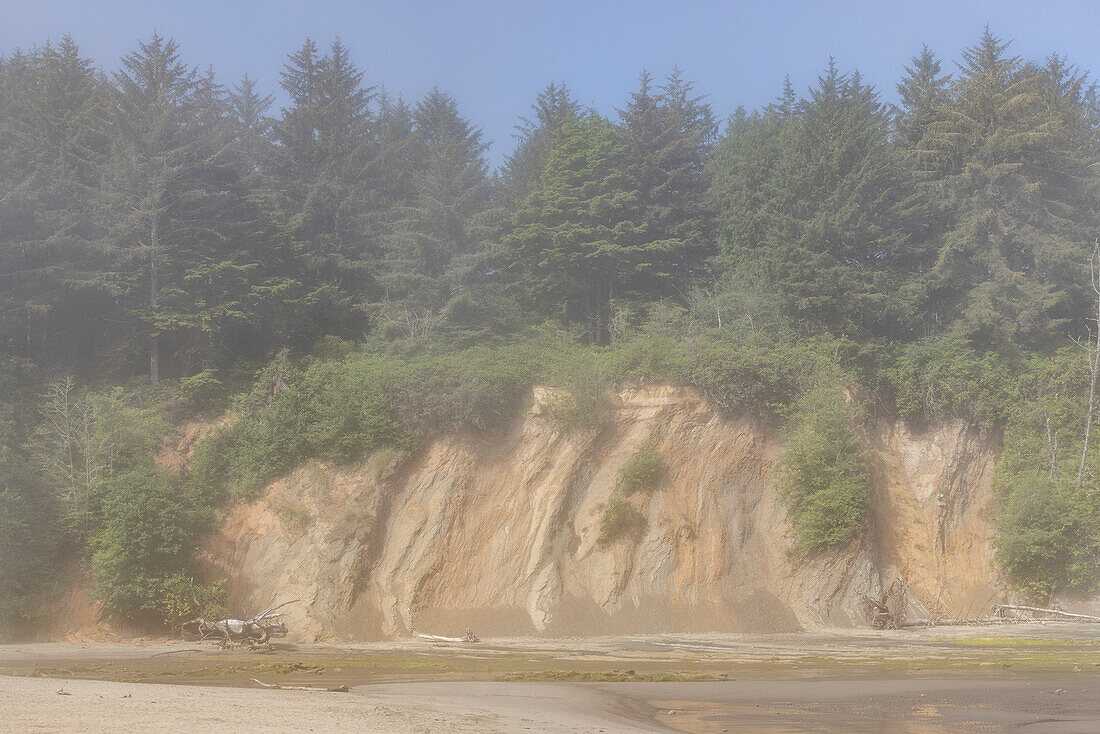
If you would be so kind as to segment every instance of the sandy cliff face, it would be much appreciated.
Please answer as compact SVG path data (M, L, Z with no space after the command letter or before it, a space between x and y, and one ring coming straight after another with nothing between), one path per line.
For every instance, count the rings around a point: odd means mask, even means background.
M313 462L268 487L259 499L233 507L205 548L212 576L227 578L233 607L257 609L273 598L302 598L289 619L293 631L306 639L333 636L366 639L416 632L459 634L468 627L485 636L528 634L565 635L670 631L767 631L863 624L859 594L874 593L900 576L908 581L916 599L914 611L975 609L994 593L989 562L991 449L961 426L946 426L918 435L890 422L867 426L874 482L871 523L864 536L844 549L808 559L791 557L787 518L773 482L773 468L784 447L772 429L753 420L722 417L691 389L654 386L621 390L608 423L598 431L567 432L542 413L537 389L526 411L504 435L487 438L457 436L438 438L413 455L378 454L360 466L339 468ZM631 498L648 520L643 537L599 547L600 520L621 466L647 440L660 450L668 471L657 489Z

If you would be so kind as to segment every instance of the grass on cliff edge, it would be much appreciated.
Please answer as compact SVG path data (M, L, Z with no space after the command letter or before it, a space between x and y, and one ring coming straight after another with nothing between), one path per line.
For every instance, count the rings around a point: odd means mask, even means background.
M697 386L721 410L750 412L778 422L781 411L826 374L839 390L842 384L836 353L822 341L787 342L759 337L728 339L720 335L700 335L689 344L659 336L639 338L609 347L588 346L558 329L544 328L512 343L447 350L381 348L377 345L357 346L328 339L310 355L282 354L260 373L253 388L234 401L238 420L200 442L190 469L196 492L215 505L229 498L250 496L269 481L311 457L346 463L386 446L409 447L425 437L440 432L470 431L484 433L499 429L516 415L517 402L531 385L538 383L561 387L573 398L556 409L570 428L595 428L606 413L603 396L617 383L654 381ZM656 481L660 462L640 460L623 478L628 492L642 489Z

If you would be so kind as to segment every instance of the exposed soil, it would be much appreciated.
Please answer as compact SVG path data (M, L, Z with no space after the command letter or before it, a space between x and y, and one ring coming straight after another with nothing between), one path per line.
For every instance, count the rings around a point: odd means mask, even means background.
M898 577L909 583L910 617L974 614L1005 597L990 563L993 448L959 422L916 429L880 419L865 426L872 481L868 529L859 539L827 553L802 558L792 554L789 520L772 476L784 446L774 427L750 417L721 414L693 389L663 385L628 386L608 396L610 409L598 430L568 430L544 413L545 391L536 388L508 428L495 435L440 435L409 454L383 450L360 464L339 467L315 460L293 470L251 499L231 506L216 531L205 540L203 556L210 580L226 579L232 609L242 612L266 607L272 598L303 600L288 610L291 633L296 641L383 640L419 632L459 635L467 626L486 636L577 636L674 633L768 633L864 625L863 594L877 596ZM646 443L655 446L666 469L658 486L628 498L647 521L643 533L605 545L598 543L604 509L615 491L619 469ZM179 464L188 453L186 440L164 453Z

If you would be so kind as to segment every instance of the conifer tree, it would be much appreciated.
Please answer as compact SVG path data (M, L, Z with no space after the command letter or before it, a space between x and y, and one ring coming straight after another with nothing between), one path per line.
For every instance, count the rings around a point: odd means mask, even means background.
M382 223L385 237L392 234L395 220L399 218L401 208L410 204L415 192L413 180L415 175L423 167L423 150L418 144L414 128L414 110L401 98L392 99L383 89L378 96L378 117L375 125L378 150L376 163L373 168L376 173L374 180L374 198L382 212Z
M314 42L308 38L300 50L290 56L282 74L281 84L292 102L274 128L279 154L274 170L285 198L284 205L289 230L304 258L312 281L326 288L334 303L346 306L358 304L375 292L375 281L380 257L382 208L374 197L372 184L378 160L373 111L374 88L362 86L363 73L351 62L349 50L337 39L324 57L320 57Z
M787 122L795 119L797 110L797 103L798 99L789 74L784 77L783 87L780 96L772 103L765 108L766 113L776 117L783 122Z
M274 95L261 95L256 89L255 81L246 74L228 96L234 132L234 147L241 161L248 171L257 173L268 170L271 166L274 153L271 138L274 121L267 114L274 101Z
M648 285L672 278L666 262L644 247L642 213L637 201L637 185L630 175L627 155L618 130L607 120L591 112L581 119L562 125L554 134L541 175L515 216L513 231L505 239L506 260L524 294L535 304L556 311L564 320L584 323L590 338L597 343L607 343L611 300L628 296Z
M896 334L904 317L896 297L903 289L907 273L920 267L926 252L928 214L903 157L888 144L889 118L875 91L856 74L845 75L831 62L808 97L797 104L796 119L787 122L777 110L762 118L741 118L731 129L715 160L711 204L727 210L719 219L724 261L734 270L748 269L753 280L770 284L790 315L803 322L822 324L841 332L860 336Z
M699 97L693 96L693 85L683 80L679 70L674 70L663 87L653 91L651 76L645 71L641 76L638 91L632 93L630 103L619 114L632 177L638 187L638 204L642 207L645 231L643 236L645 249L661 262L655 268L667 272L676 272L679 280L685 281L699 269L708 244L709 216L703 206L706 183L705 159L715 136L715 125L710 107ZM659 279L652 284L658 286L672 284Z
M896 86L901 103L894 120L896 132L900 144L908 148L918 147L931 124L941 119L943 114L942 109L949 97L948 87L950 80L950 74L941 74L941 62L926 44L920 54L912 59L911 65L905 67L906 76Z
M231 130L223 92L210 75L200 75L181 61L176 42L156 36L122 59L123 68L115 76L115 132L107 178L109 228L104 243L121 266L116 274L124 308L139 318L133 335L144 343L149 355L149 377L154 383L160 379L162 351L184 349L202 331L209 314L195 308L211 301L200 292L212 282L214 269L248 267L241 264L231 265L233 242L227 242L234 218L230 212L240 194L230 152Z
M67 35L56 47L48 44L30 56L12 58L0 86L8 89L0 117L1 137L6 141L0 185L6 192L0 196L0 260L8 260L0 269L0 311L7 317L0 329L29 356L71 361L94 344L103 321L92 316L96 310L108 308L99 272L106 264L92 245L97 236L93 213L100 172L107 146L102 85L89 61L81 57L75 43Z
M1083 318L1089 246L1095 236L1094 180L1090 170L1097 162L1096 137L1079 133L1087 126L1076 90L1081 88L1056 68L1045 73L1006 53L1007 45L986 30L979 43L963 52L963 61L942 121L932 123L921 147L921 154L934 163L932 184L945 194L955 217L926 284L926 309L941 323L962 317L956 326L976 345L993 346L1016 344L1034 349L1058 333L1076 329L1075 318Z
M564 84L551 83L537 95L536 101L532 105L533 116L522 118L516 129L517 148L507 159L503 168L504 193L508 209L517 207L530 192L539 176L555 134L563 126L581 117L581 108Z
M481 141L481 131L460 116L455 99L434 88L415 108L414 146L420 165L413 177L414 194L410 203L400 209L388 247L387 298L405 308L439 311L453 294L452 269L456 259L471 255L481 249L494 228L490 215L490 195L485 156L487 145Z

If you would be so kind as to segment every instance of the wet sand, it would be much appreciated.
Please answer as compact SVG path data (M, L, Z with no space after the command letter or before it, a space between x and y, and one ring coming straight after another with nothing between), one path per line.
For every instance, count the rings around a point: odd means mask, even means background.
M0 676L0 730L15 732L227 732L330 732L405 733L544 732L548 734L658 732L901 732L907 734L1004 731L1041 732L1100 732L1100 715L1096 703L1098 677L1058 679L960 682L956 680L807 681L571 683L454 682L381 684L357 687L348 693L322 693L84 680L19 678Z
M816 732L842 734L850 732L897 732L905 734L936 734L950 732L1100 732L1100 707L1097 703L1100 675L1015 680L899 679L705 683L629 684L629 695L643 698L659 709L658 720L683 732ZM609 684L614 693L618 684Z

